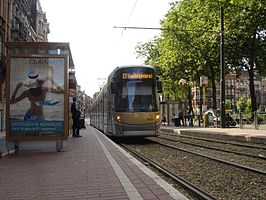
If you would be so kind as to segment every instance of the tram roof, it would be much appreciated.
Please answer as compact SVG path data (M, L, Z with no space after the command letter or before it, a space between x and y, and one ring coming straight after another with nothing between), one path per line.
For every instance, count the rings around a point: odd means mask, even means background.
M143 67L147 68L156 69L154 67L146 65L123 65L121 66L117 66L110 75L114 74L117 70L125 68L130 68L139 67Z

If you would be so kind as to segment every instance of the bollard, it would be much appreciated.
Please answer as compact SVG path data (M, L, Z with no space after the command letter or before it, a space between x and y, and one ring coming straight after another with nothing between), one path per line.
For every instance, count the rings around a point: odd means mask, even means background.
M2 159L2 150L0 148L0 159Z
M198 115L198 126L201 127L201 115Z
M203 120L204 118L203 125L204 123L204 128L206 128L206 122L207 124L206 119L206 115L204 111L204 116Z
M258 118L257 111L254 111L254 118L255 130L258 130Z
M243 115L241 111L240 112L240 127L242 130L243 126Z

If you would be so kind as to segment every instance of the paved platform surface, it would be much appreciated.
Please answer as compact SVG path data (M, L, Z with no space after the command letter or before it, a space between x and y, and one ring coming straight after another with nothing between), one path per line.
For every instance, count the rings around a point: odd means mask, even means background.
M223 140L227 140L245 142L255 143L262 144L266 144L266 129L255 130L253 129L228 128L213 128L207 127L209 128L188 127L180 127L170 126L166 125L165 127L164 124L161 128L162 131L170 132L179 134L181 135L185 135L199 137L210 138Z
M180 126L178 127L170 125L162 125L161 128L162 131L170 132L175 133L182 135L186 135L198 137L212 138L214 139L227 140L245 142L255 143L262 144L266 144L266 126L260 127L259 131L254 129L255 128L245 128L241 129L237 127L235 128L215 128L209 127L205 128L194 126L196 127L186 127ZM7 150L5 138L5 132L0 132L0 152L1 150L3 156L7 155ZM13 152L12 148L10 152Z
M88 126L86 130L82 129L81 134L84 137L78 138L69 137L67 144L67 148L61 152L56 152L56 149L28 150L19 151L18 153L7 156L0 160L0 199L60 199L64 200L69 199L82 199L121 200L130 199L134 200L143 199L147 199L151 200L158 199L166 200L175 199L186 199L185 197L150 170L119 147L102 134L92 127Z

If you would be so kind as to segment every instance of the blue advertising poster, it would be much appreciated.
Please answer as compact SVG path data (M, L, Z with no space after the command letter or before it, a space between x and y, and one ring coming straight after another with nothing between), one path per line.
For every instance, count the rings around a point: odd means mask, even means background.
M41 57L15 57L10 59L10 92L9 103L10 107L9 114L9 128L11 136L30 135L55 135L60 136L64 134L64 92L65 62L64 57L53 57L49 58Z
M64 130L64 122L62 121L50 121L46 120L42 121L29 121L15 120L11 120L10 125L12 134L13 133L45 133L62 133Z

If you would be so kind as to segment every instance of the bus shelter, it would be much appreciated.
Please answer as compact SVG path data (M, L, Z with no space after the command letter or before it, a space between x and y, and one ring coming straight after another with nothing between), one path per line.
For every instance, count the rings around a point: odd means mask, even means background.
M57 151L63 150L66 145L69 131L68 124L69 114L68 110L69 100L68 96L69 86L69 70L74 69L74 66L69 45L68 43L25 42L10 42L6 44L8 51L8 56L6 94L6 136L8 148L17 150L22 149L27 149L55 147Z

